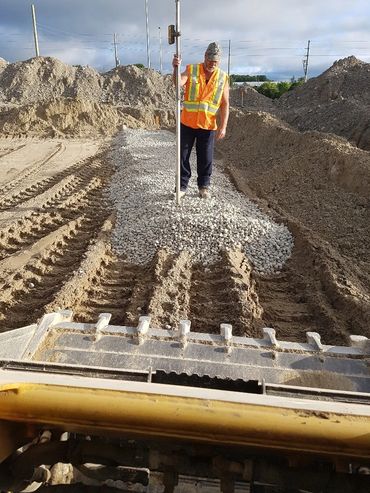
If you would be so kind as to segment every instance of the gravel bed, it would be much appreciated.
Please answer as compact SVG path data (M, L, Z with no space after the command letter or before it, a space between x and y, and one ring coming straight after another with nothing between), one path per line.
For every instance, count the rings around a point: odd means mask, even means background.
M291 254L294 239L285 225L277 224L235 188L227 176L217 169L213 172L210 199L198 199L198 191L194 174L181 206L177 206L173 192L175 180L176 152L175 136L167 131L151 131L126 129L116 139L112 157L116 167L110 190L110 196L114 203L117 211L117 220L112 240L113 246L117 253L125 255L128 261L137 264L145 264L150 261L159 248L167 248L174 252L188 251L194 263L211 264L219 260L221 252L226 249L242 249L257 271L262 274L269 274L279 271ZM191 168L196 171L195 162Z

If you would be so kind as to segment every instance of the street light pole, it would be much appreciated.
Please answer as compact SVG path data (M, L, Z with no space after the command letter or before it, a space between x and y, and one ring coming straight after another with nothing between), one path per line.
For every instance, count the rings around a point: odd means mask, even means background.
M228 75L228 78L230 78L230 72L231 56L231 40L229 40L228 47L228 73L227 71Z
M120 62L118 58L117 45L117 37L115 32L114 35L114 45L115 61L115 67L117 68L119 66Z
M35 7L32 3L31 8L32 13L33 27L34 39L35 47L36 57L40 56L39 53L39 47L38 40L37 27L36 20Z
M150 52L150 47L149 28L149 19L148 4L148 0L145 0L145 4L146 22L146 33L147 53L147 67L150 68L151 68Z
M308 76L309 55L310 51L310 40L308 40L307 50L306 53L306 57L303 61L304 73L304 82L307 82Z
M160 53L159 51L160 59L160 72L162 75L163 69L163 65L162 42L161 27L158 27L159 33L159 43Z

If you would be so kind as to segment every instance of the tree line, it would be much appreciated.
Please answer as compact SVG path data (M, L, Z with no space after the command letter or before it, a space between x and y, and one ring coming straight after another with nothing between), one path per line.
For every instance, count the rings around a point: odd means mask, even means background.
M290 81L276 82L271 81L264 75L255 75L257 76L244 75L232 74L230 77L230 83L231 87L235 82L263 82L262 84L255 88L259 93L263 95L272 99L277 99L283 94L300 86L304 84L304 78L302 77L297 79L293 76Z
M266 75L254 75L256 76L247 75L231 74L230 77L230 84L232 85L233 82L261 82L270 81L270 79L268 79Z

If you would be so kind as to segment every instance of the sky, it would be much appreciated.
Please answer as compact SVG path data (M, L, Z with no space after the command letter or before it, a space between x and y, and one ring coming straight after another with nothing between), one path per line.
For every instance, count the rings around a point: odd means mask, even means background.
M308 77L317 76L331 66L334 61L352 55L370 64L370 0L286 0L282 1L270 0L180 0L181 28L180 42L183 65L202 61L206 47L211 41L218 41L223 49L222 67L226 72L230 61L230 74L266 75L273 80L286 80L303 76L303 60L307 53L308 39L310 43L308 67ZM172 56L175 51L174 45L167 45L167 25L176 23L176 0L50 0L0 0L0 57L10 62L25 60L35 56L35 50L32 25L31 4L35 6L40 55L55 57L66 63L74 65L89 65L102 72L112 69L115 65L115 58L113 40L116 32L118 58L122 65L140 63L165 73L170 72ZM146 5L148 5L149 39L146 28ZM147 38L149 42L149 54L147 48Z

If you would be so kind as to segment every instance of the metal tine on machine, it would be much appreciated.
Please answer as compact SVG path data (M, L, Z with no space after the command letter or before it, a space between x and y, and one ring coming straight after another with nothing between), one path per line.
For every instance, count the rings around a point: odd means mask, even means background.
M151 318L150 316L142 316L139 318L139 322L137 328L137 341L140 346L145 340L149 331Z
M180 344L185 348L187 346L188 340L188 336L190 332L191 328L191 321L189 320L181 320L179 324L179 327L178 336Z
M359 335L351 335L349 336L350 342L352 347L355 347L361 349L365 352L369 352L370 348L370 341L367 337Z
M306 332L306 336L308 344L309 344L317 351L323 351L324 348L322 343L321 342L321 335L315 332Z
M112 314L108 313L101 313L99 316L97 323L95 325L95 341L99 341L102 335L102 331L108 327Z
M264 328L262 329L263 335L263 340L267 341L267 343L273 347L278 348L280 347L279 343L276 337L276 333L275 329L271 328Z
M176 330L151 327L151 316L140 316L137 327L111 324L111 314L103 313L92 323L72 322L72 312L61 312L45 315L38 325L29 326L0 334L0 370L2 361L19 361L37 366L49 362L60 367L77 364L85 368L92 367L117 368L117 361L121 361L125 371L141 371L143 365L154 372L159 371L214 376L235 380L242 378L260 380L263 376L269 384L280 384L284 382L286 370L309 371L329 371L347 376L358 391L368 393L370 382L367 357L370 353L370 339L356 335L350 336L350 346L323 345L319 333L307 331L307 342L279 341L273 328L263 328L260 338L233 335L233 325L226 323L220 324L219 334L193 331L191 320L181 320Z
M227 353L231 353L232 349L232 342L233 338L232 331L232 325L223 323L221 324L220 325L220 333L223 340L224 341L225 349Z

